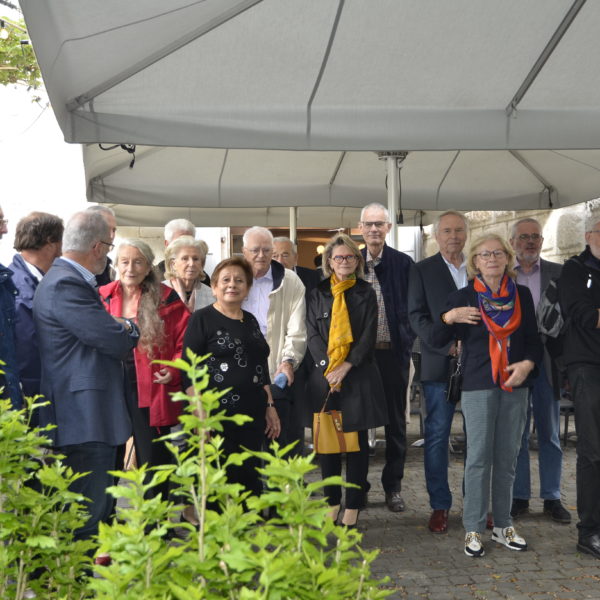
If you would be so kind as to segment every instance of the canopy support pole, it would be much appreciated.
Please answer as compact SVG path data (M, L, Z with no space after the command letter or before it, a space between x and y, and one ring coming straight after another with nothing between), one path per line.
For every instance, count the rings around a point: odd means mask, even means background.
M297 243L297 207L289 207L289 237L293 243Z
M386 238L386 242L391 248L398 249L399 244L398 233L398 226L403 224L403 217L401 203L401 186L400 171L408 152L402 151L393 151L389 152L378 152L379 159L386 161L387 174L386 181L387 185L388 207L390 218L392 223L392 227Z
M543 206L540 202L540 208L544 208L552 209L554 206L553 199L556 200L556 194L557 196L556 188L545 178L523 157L519 151L509 150L509 153L525 167L544 187L544 192L546 193L547 197L548 206Z

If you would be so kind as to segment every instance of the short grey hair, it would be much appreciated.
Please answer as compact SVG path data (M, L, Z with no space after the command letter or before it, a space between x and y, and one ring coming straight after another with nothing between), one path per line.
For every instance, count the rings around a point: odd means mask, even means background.
M271 231L265 227L257 226L253 226L246 230L243 235L243 246L247 247L248 238L254 234L258 234L269 238L272 246L274 239Z
M105 219L100 212L86 210L74 214L69 220L64 231L62 245L63 252L75 252L88 253L96 243L110 238L110 229Z
M467 219L465 215L458 211L452 210L448 210L437 216L435 220L433 226L433 231L435 236L438 232L440 223L443 218L447 216L454 216L458 217L462 219L467 233L469 232L469 224Z
M195 227L193 223L186 219L181 218L177 219L174 219L170 221L165 225L164 230L164 239L170 243L173 239L176 232L184 232L192 237L196 236L195 235Z
M360 221L363 222L363 218L364 214L367 210L371 210L376 209L384 212L385 216L386 222L391 222L390 220L389 211L387 207L380 203L375 202L369 204L362 208L360 215Z
M520 219L514 223L511 227L509 239L511 240L515 238L516 236L519 225L527 223L531 223L536 224L539 228L541 233L543 230L542 226L537 219L530 217L527 217Z
M291 243L294 254L297 255L297 244L292 241L289 237L282 236L278 236L273 238L273 243Z
M115 213L113 209L107 206L101 205L94 205L87 208L86 211L93 212L97 212L102 214L109 215L116 218L116 217Z
M585 222L585 233L591 232L594 228L600 221L600 216L596 214L591 214L586 217Z

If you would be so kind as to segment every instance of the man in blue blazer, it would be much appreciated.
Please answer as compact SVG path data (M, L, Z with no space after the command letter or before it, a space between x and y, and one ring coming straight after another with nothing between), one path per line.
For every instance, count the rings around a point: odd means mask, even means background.
M98 523L109 517L113 504L105 489L115 481L106 471L115 469L118 447L125 443L131 433L131 425L126 406L123 360L137 343L139 332L136 326L126 319L114 319L104 309L95 286L95 275L105 270L107 255L112 246L108 224L100 213L86 211L75 214L67 224L63 239L63 257L55 260L52 267L39 284L34 298L33 309L42 365L41 391L49 405L40 410L40 425L55 424L56 428L50 432L55 447L66 457L64 462L76 472L90 472L74 484L73 489L88 498L90 518L76 534L77 539L87 539L98 532Z
M378 303L378 319L375 358L383 381L389 418L389 423L385 426L386 460L382 475L382 484L388 509L393 512L402 512L406 506L400 494L407 448L406 435L406 400L410 357L414 336L409 325L407 308L409 271L413 262L409 256L386 245L385 237L392 228L387 208L381 204L373 203L362 208L359 228L367 246L362 251L365 262L365 279L374 286Z
M450 343L441 349L435 346L433 334L434 324L439 322L440 314L445 310L448 294L467 285L466 261L463 251L468 232L468 224L464 215L455 211L447 211L439 216L434 223L434 235L440 251L414 265L411 271L409 289L409 317L412 328L419 338L421 351L420 376L424 393L427 414L424 426L424 466L426 483L432 511L428 526L432 533L446 533L448 526L448 513L452 503L452 496L448 481L448 454L449 440L455 407L446 401L447 386L450 357L457 352L456 344Z

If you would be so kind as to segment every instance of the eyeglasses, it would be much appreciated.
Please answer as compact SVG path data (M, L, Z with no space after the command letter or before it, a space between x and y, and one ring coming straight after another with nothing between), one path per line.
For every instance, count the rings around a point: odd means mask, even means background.
M337 256L332 256L332 260L338 264L342 264L344 262L350 264L354 263L357 259L358 258L354 255L335 255Z
M388 222L382 221L375 221L371 222L367 221L365 222L361 222L362 226L367 229L372 229L370 228L375 227L378 229L380 229L384 227L388 224Z
M589 230L591 231L587 232L588 233L600 233L600 230ZM4 223L7 223L7 221L4 221Z
M500 258L506 254L504 250L495 250L493 251L484 251L475 255L475 256L479 256L482 260L487 261L491 259L492 257L495 258Z
M258 255L261 253L265 255L271 254L273 252L273 248L265 247L257 247L253 248L245 248L253 255Z
M520 241L540 241L543 237L539 234L535 233L533 234L521 234L517 236Z
M114 244L105 242L106 241L99 240L99 244L100 243L107 245L109 247L109 251L112 251L114 248L115 247Z

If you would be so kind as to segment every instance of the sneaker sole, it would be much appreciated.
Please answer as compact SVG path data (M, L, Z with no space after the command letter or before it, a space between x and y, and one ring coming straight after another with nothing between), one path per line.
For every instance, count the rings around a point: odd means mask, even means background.
M464 552L465 554L466 555L473 558L477 558L481 557L485 555L485 550L482 548L480 552L481 553L474 553L470 552L465 548Z
M523 547L518 547L512 546L505 542L493 536L492 537L492 541L504 546L511 550L516 551L527 551L527 546Z

